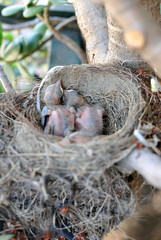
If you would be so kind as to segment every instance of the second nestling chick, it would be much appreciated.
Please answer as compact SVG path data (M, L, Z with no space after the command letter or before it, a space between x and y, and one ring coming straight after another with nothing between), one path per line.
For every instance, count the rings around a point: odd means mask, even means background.
M98 107L92 107L87 105L79 109L77 109L76 126L76 131L70 134L61 142L62 144L77 143L86 143L91 140L91 138L96 136L102 134L103 130L103 109Z
M76 119L76 125L78 130L84 133L84 136L91 136L91 137L102 134L103 130L103 109L101 108L92 107L87 105L81 109L82 110L78 112L78 115Z
M48 86L45 91L44 97L44 101L47 106L50 106L59 105L61 101L61 99L63 95L63 89L61 84L61 80L58 80L57 82Z
M83 97L80 95L74 90L64 90L64 94L63 99L64 102L67 107L71 107L78 108L82 106L87 104Z
M52 134L56 136L60 136L64 137L66 136L74 130L75 119L75 115L67 109L62 106L57 106L49 113L51 114L46 116L47 119L46 124L44 129L44 133L48 134Z

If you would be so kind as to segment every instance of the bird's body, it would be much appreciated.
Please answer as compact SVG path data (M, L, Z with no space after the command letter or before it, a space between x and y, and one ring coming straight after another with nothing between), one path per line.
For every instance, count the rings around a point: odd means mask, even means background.
M79 111L77 115L76 122L77 129L85 133L86 131L86 136L95 136L101 134L102 134L103 128L103 120L102 116L103 114L103 110L100 108L96 108L86 105Z
M47 116L47 121L44 129L44 133L48 134L52 134L57 136L61 136L63 137L67 135L72 131L74 130L75 119L75 115L67 109L65 107L61 106L58 106L54 108L50 115Z

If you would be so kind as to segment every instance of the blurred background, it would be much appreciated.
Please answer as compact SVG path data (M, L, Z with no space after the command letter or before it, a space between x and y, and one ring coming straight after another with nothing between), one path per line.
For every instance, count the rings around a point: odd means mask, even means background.
M41 1L29 0L25 1L15 0L1 0L0 7L0 62L13 87L19 92L27 90L33 87L35 83L41 80L49 69L55 66L60 65L80 64L81 62L79 56L64 43L53 37L51 33L42 21L37 18L37 14L43 15L43 12L46 6L50 6L49 11L49 17L54 28L61 24L66 20L72 18L71 21L62 28L61 33L71 39L84 51L85 49L85 43L77 24L75 16L74 7L66 0ZM24 9L31 10L38 7L42 10L39 12L29 13L29 15L24 17ZM0 92L4 92L2 85L0 85ZM13 7L7 9L6 6Z

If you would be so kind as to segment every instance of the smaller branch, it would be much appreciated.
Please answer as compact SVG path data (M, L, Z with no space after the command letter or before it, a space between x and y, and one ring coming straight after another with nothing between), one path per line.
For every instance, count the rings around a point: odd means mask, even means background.
M15 24L9 25L11 24L2 24L2 27L3 31L8 31L17 30L19 29L31 27L37 24L40 20L36 18L36 19L21 23Z
M70 17L59 23L55 28L57 30L61 30L68 25L75 21L76 21L76 17L75 16L71 16L73 17ZM41 43L35 50L29 53L28 53L24 56L23 57L21 60L31 55L36 51L42 48L43 45L47 43L47 42L53 38L53 34L52 33L49 37L42 42Z
M44 15L43 20L46 24L48 28L52 33L56 39L57 39L68 46L71 49L77 54L82 63L86 63L87 62L86 57L86 55L83 50L79 47L77 43L70 38L65 35L61 34L58 30L53 27L49 19L48 10L50 8L46 8L44 12ZM42 17L41 18L42 20Z
M2 67L1 66L0 64L0 80L2 84L4 89L6 92L11 92L9 91L13 90L13 88L6 75Z
M38 47L31 52L30 52L23 56L20 60L22 60L27 57L31 55L35 52L42 48L43 46L44 45L50 40L53 38L53 35L50 35L49 37L42 42L41 43Z
M71 16L73 17L68 17L70 18L65 19L58 24L55 28L58 32L59 31L61 30L66 26L72 23L77 20L76 16Z
M42 21L44 22L44 19L42 15L40 14L35 15Z
M4 24L2 25L3 31L9 31L21 29L25 28L32 27L38 23L39 21L40 23L40 19L36 18L37 19L32 20L22 23L12 25L6 24ZM66 18L60 17L50 17L50 21L55 25L60 23L65 20L66 20Z

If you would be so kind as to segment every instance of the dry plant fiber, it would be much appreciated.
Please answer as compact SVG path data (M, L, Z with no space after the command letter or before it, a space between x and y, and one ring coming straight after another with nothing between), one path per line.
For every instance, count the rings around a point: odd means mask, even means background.
M46 231L50 231L55 240L61 233L68 239L76 239L80 231L84 239L100 239L103 233L118 225L119 222L131 213L131 204L133 199L133 195L121 173L114 164L124 159L134 148L132 132L138 123L138 118L143 110L144 104L137 85L137 79L129 70L119 66L109 65L105 66L79 65L72 65L58 67L51 69L46 75L41 84L35 87L30 91L18 95L6 94L0 96L0 133L1 131L0 183L1 203L8 203L8 208L22 225L31 230L36 236ZM83 96L90 105L104 107L104 113L103 119L104 123L104 134L93 138L85 144L71 144L63 145L59 143L60 139L54 136L44 134L41 126L40 111L44 106L43 100L44 92L47 86L54 83L61 78L62 84L65 89L73 89ZM65 207L68 211L63 211Z

